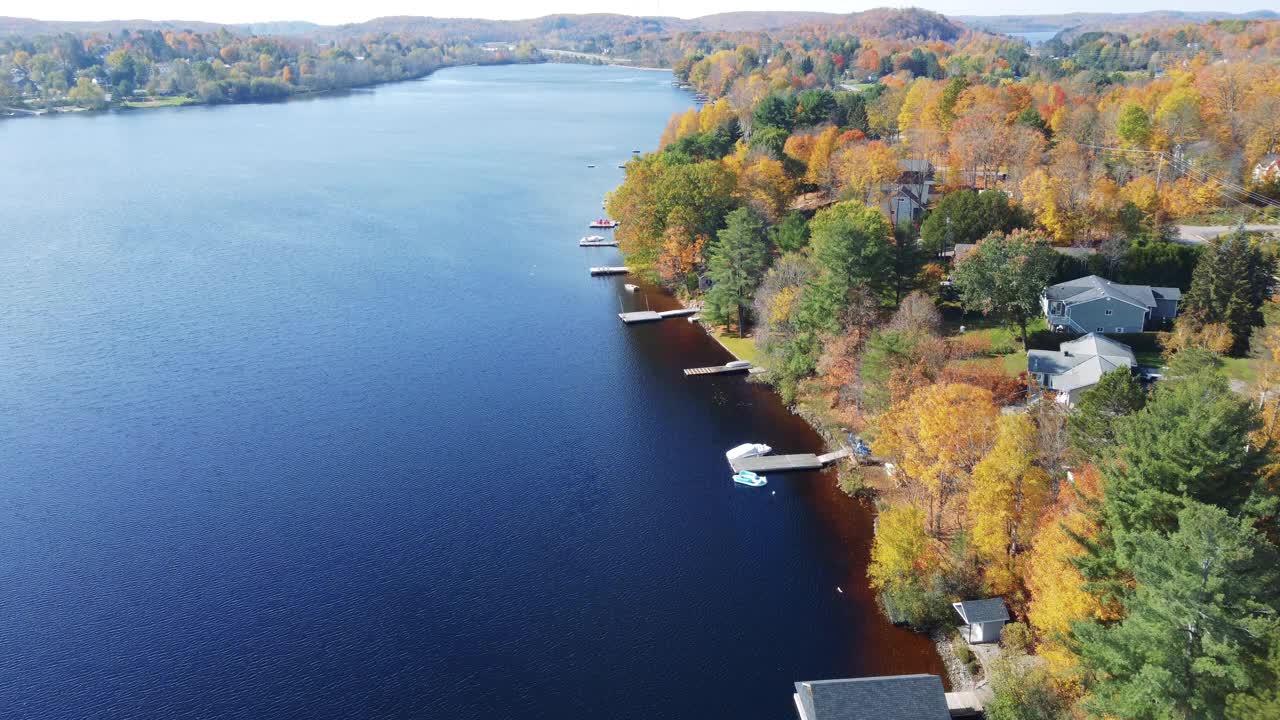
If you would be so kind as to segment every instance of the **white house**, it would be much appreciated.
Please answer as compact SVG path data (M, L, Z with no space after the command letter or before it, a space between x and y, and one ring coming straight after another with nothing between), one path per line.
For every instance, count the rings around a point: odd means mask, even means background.
M1007 609L1002 599L998 597L953 603L953 606L965 624L960 630L969 643L993 643L999 641L1003 627L1010 619Z

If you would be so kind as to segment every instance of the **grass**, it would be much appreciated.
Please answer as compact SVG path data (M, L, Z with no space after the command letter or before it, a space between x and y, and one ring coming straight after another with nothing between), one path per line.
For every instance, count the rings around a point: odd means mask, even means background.
M174 107L192 104L198 102L191 98L183 96L166 96L164 97L155 97L144 100L131 100L121 103L122 107L138 109L161 107Z
M752 337L741 338L731 334L723 334L717 331L714 337L739 359L748 361L755 365L759 362L759 354Z
M985 337L989 342L993 357L1000 359L1004 371L1011 376L1015 377L1027 370L1027 354L1021 343L1021 334L1020 329L994 318L978 317L966 317L962 321L947 323L944 328L947 335L960 336L959 329L962 324L965 328L964 336ZM1036 317L1029 322L1027 329L1028 334L1047 329L1046 318ZM984 361L983 357L961 362Z
M1239 380L1247 382L1254 382L1257 378L1258 369L1256 360L1249 358L1236 358L1228 357L1223 359L1224 363L1224 369L1228 377L1234 380Z

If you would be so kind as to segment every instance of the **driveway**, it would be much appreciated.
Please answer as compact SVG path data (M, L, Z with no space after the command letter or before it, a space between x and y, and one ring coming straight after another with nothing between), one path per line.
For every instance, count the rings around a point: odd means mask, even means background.
M1185 244L1196 245L1205 244L1214 238L1236 230L1239 225L1201 226L1178 225L1175 241ZM1280 224L1247 224L1243 227L1248 231L1273 232L1280 232Z

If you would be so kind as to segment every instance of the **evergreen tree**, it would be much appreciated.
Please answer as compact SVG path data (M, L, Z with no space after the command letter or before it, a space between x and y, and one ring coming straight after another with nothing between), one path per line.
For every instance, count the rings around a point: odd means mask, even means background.
M1096 459L1113 446L1115 435L1115 424L1120 418L1134 414L1146 405L1146 393L1129 368L1119 368L1104 375L1097 384L1083 393L1068 421L1068 430L1073 446L1088 458Z
M996 190L977 192L970 190L957 190L946 195L929 214L921 225L921 236L925 249L936 254L951 249L958 243L974 243L993 233L1009 233L1017 229L1030 227L1032 220L1028 213L1009 199L1003 192Z
M809 237L809 230L807 220L801 212L789 212L777 225L769 228L769 239L781 252L797 252L808 245Z
M751 304L754 292L761 280L768 265L767 241L764 226L758 217L749 208L740 208L728 214L725 228L719 232L708 261L708 274L714 284L706 295L706 313L712 322L723 324L736 313L739 336L745 336L746 312Z
M1280 626L1272 629L1269 653L1258 680L1249 691L1232 695L1228 698L1227 715L1231 720L1280 720Z
M891 228L888 221L880 211L852 201L836 204L817 213L809 225L811 236L811 250L819 275L806 289L800 303L798 321L802 329L831 333L839 330L841 314L849 306L852 289L861 286L881 297L888 288L893 272L893 256L890 242Z
M1264 656L1266 637L1280 603L1273 548L1248 520L1234 518L1224 509L1190 501L1178 514L1175 531L1167 534L1156 530L1143 531L1133 539L1132 570L1137 587L1126 604L1126 617L1117 624L1077 623L1073 628L1086 673L1087 708L1100 716L1134 720L1225 718L1228 696L1254 688L1258 658Z
M1250 443L1251 433L1259 427L1259 418L1248 400L1232 391L1225 375L1213 369L1202 369L1197 372L1172 378L1157 387L1144 409L1116 423L1114 459L1103 467L1107 482L1105 500L1108 526L1118 534L1140 533L1152 529L1172 531L1178 511L1189 502L1211 503L1233 513L1259 512L1258 474L1266 456Z
M1264 254L1260 246L1241 231L1213 240L1202 254L1193 274L1191 286L1183 302L1183 318L1198 325L1223 323L1230 331L1234 340L1233 353L1240 353L1247 349L1247 343L1253 327L1262 324L1261 308L1267 299L1275 270L1274 259Z

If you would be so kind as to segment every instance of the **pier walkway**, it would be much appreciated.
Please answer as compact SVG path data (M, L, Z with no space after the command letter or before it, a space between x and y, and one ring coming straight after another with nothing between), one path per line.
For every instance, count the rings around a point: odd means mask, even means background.
M696 309L681 308L681 309L662 311L653 311L649 310L619 313L618 315L624 324L631 324L658 321L667 318L691 315L696 312Z
M602 266L600 267L591 267L589 270L590 274L594 276L601 275L607 275L628 274L630 271L629 267L623 266Z
M843 448L834 452L819 456L811 453L786 455L770 455L738 459L730 461L731 468L736 472L745 470L758 473L814 470L819 469L837 460L850 456L853 452L848 448Z
M711 375L720 374L749 372L753 367L751 364L734 366L725 365L691 368L683 370L685 376Z

